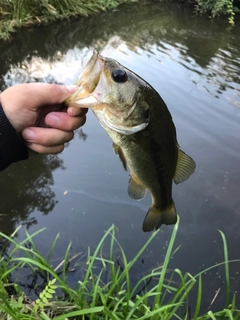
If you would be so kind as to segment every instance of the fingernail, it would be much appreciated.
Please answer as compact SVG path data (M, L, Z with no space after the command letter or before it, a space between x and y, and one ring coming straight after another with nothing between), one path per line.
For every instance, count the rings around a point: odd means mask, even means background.
M76 85L68 85L70 86L66 86L66 87L70 93L74 93L79 87Z
M68 114L72 116L75 116L76 114L76 108L74 107L68 107ZM77 115L79 115L80 111L79 112L80 109L81 108L77 109Z
M23 138L26 140L28 140L33 141L35 137L35 134L33 130L29 129L25 129L22 134Z
M55 115L48 115L47 122L47 123L49 126L58 127L60 123L60 121L59 117L58 117Z

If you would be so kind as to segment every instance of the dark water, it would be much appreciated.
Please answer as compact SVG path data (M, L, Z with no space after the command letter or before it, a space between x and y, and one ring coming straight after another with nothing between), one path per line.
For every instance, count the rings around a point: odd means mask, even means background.
M106 13L90 18L80 18L70 22L59 22L50 26L23 30L13 36L12 42L0 45L0 85L2 89L17 83L35 81L55 82L72 85L78 76L84 62L91 54L94 47L104 55L113 57L148 81L160 94L167 104L174 120L181 148L195 159L197 166L196 173L186 182L173 188L173 197L181 220L176 245L181 247L172 259L171 266L195 274L210 266L223 261L223 248L218 228L225 233L228 243L230 260L240 258L239 246L240 242L240 172L239 168L240 148L240 33L239 20L231 30L225 21L198 17L191 11L159 3L154 5L136 5L121 7L114 12ZM38 156L12 166L0 174L0 205L2 214L0 229L10 235L19 224L23 224L30 233L46 226L47 230L36 238L37 247L44 253L48 251L55 236L60 232L60 239L54 255L56 261L60 261L70 240L72 244L71 253L85 252L88 246L94 248L107 229L114 223L119 229L117 237L130 260L150 236L141 231L142 222L150 204L149 195L139 202L129 199L127 192L128 176L113 153L110 140L98 123L97 119L89 111L86 126L76 132L74 140L67 146L63 153L57 156ZM208 308L216 291L221 288L211 309L224 308L225 292L224 271L221 266L204 275L204 295L203 312ZM162 226L162 232L154 240L144 254L144 261L135 271L139 274L163 261L173 226ZM230 265L232 294L239 300L240 294L239 262ZM79 278L79 270L69 276L69 281L74 284ZM25 237L24 228L18 234L19 241ZM190 301L190 307L194 310L194 303Z

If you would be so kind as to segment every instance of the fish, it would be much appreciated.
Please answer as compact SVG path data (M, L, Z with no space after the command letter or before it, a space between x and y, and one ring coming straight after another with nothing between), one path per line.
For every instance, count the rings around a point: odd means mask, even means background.
M177 223L177 214L172 195L172 182L178 184L188 179L194 172L196 165L193 159L180 149L177 139L176 130L171 114L162 98L154 88L142 78L112 58L105 57L95 51L86 65L75 84L79 87L66 101L67 106L71 106L91 109L113 142L113 150L120 160L125 170L129 171L128 194L132 199L139 200L143 198L148 190L151 195L152 203L143 222L142 228L144 232L160 228L161 224L170 225Z

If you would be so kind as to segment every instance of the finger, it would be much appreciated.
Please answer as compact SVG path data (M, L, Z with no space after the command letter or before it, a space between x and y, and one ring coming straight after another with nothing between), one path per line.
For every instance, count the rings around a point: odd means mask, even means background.
M34 143L29 143L31 144L27 144L27 148L30 150L35 152L39 154L56 154L61 153L64 149L64 144L59 145L55 146L51 146L51 147L39 145Z
M62 104L59 104L55 105L47 106L43 108L41 108L41 112L40 112L37 120L34 124L34 126L39 127L47 128L48 127L46 123L45 124L45 119L46 115L52 112L66 112L66 108L64 108ZM32 124L31 124L27 126L32 126Z
M64 131L56 129L50 128L28 127L22 131L22 136L24 140L28 143L32 143L48 147L55 146L68 142L72 139L74 135L73 131Z
M21 105L28 109L37 110L38 107L43 106L57 104L61 103L73 93L77 90L77 86L66 86L54 84L40 83L29 83L27 84L21 84L11 87L4 91L1 95L1 99L4 106L4 102L11 100L13 94L18 97L18 105Z
M73 117L77 116L81 116L85 115L88 111L88 109L86 108L82 108L70 107L67 109L67 113L71 116Z
M77 117L73 117L68 114L69 113L63 112L52 112L48 114L47 114L45 118L45 124L50 127L66 131L71 131L76 129L84 125L86 121L86 117L85 115Z

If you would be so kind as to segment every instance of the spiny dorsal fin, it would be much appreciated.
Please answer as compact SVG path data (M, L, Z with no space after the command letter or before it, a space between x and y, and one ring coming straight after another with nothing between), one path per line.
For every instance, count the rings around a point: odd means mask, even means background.
M192 158L185 153L180 149L178 149L178 158L177 165L174 178L173 179L176 184L183 182L189 178L194 171L196 167L196 164Z

